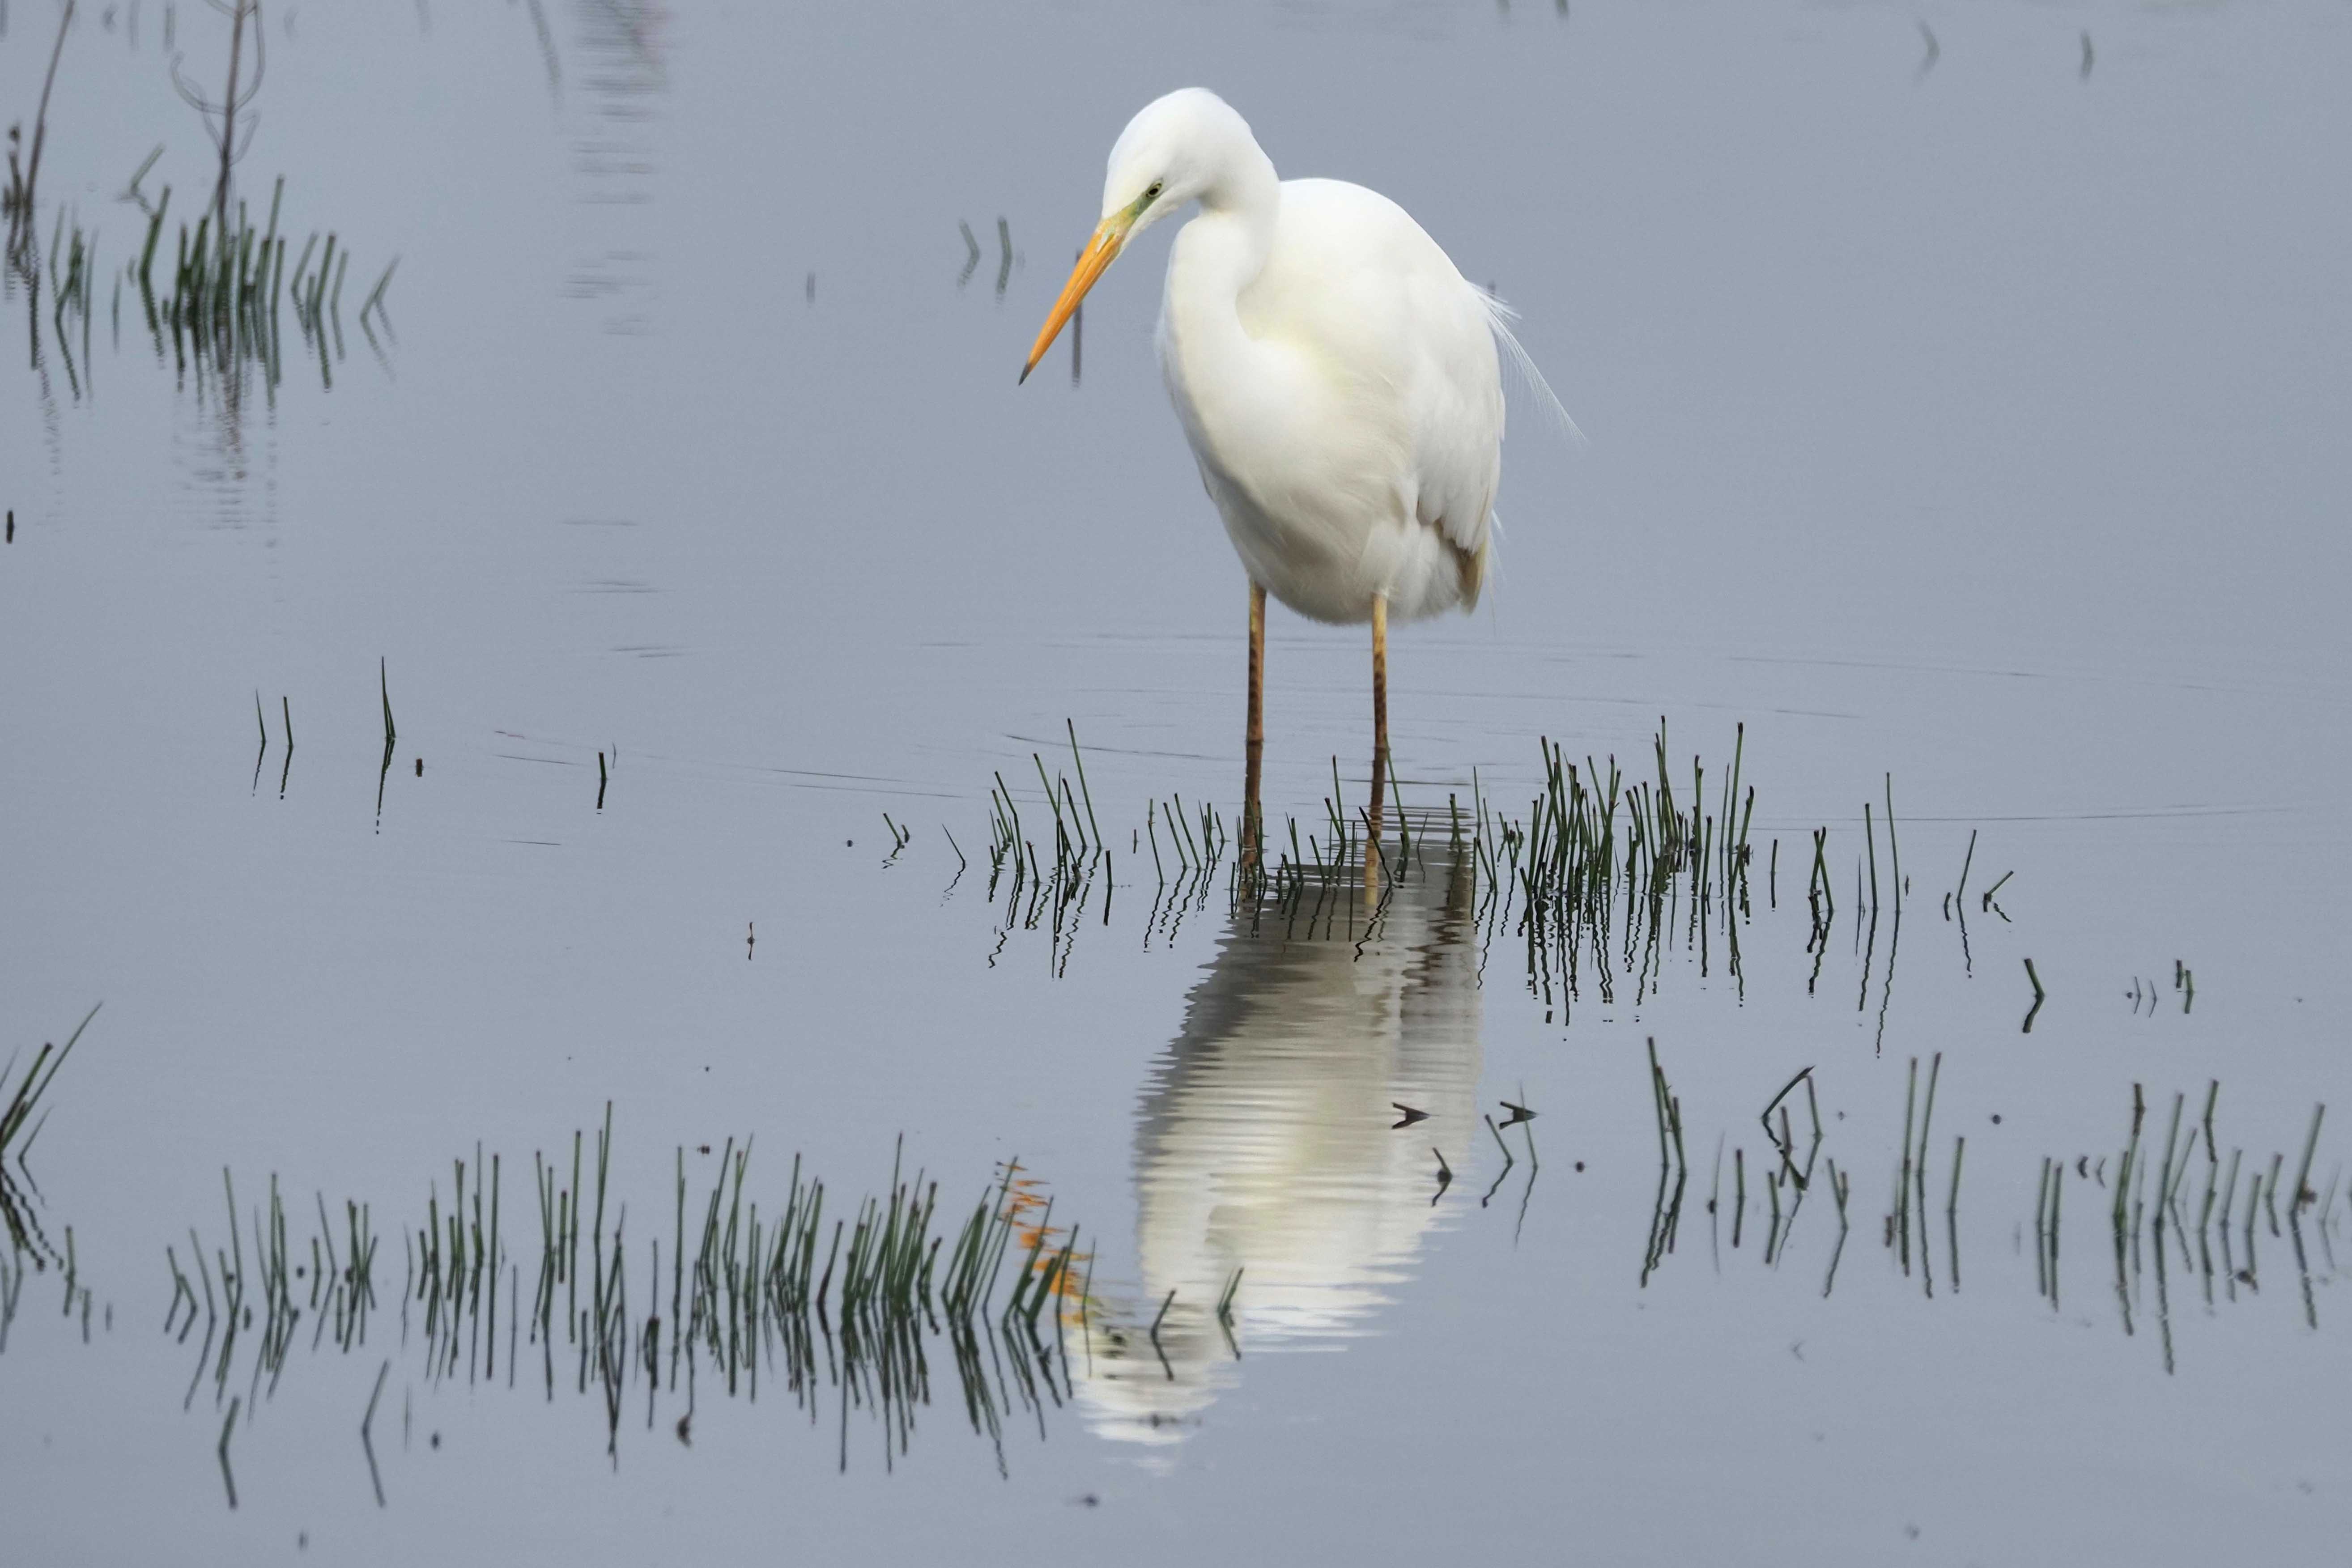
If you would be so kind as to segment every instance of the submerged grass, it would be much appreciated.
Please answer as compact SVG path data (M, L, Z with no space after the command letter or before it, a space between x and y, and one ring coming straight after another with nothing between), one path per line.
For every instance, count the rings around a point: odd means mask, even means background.
M1287 816L1245 846L1215 805L1152 794L1121 861L1101 825L1073 724L1066 768L1036 752L1014 783L999 771L989 788L985 896L1002 910L992 966L1015 931L1045 931L1054 973L1065 973L1080 929L1109 922L1116 890L1145 888L1146 944L1172 939L1221 892L1229 910L1286 934L1355 935L1376 929L1397 886L1428 874L1431 848L1444 847L1445 863L1473 868L1481 962L1502 942L1523 954L1528 992L1558 1021L1588 994L1604 1005L1654 996L1670 958L1695 962L1702 978L1720 971L1744 991L1744 951L1759 905L1777 909L1778 840L1754 838L1757 790L1746 773L1744 724L1735 728L1729 757L1714 766L1697 753L1677 763L1662 717L1638 777L1612 757L1570 762L1559 743L1539 739L1540 784L1519 812L1500 805L1474 769L1467 791L1448 790L1442 807L1411 801L1396 778L1377 853L1367 853L1372 825L1367 802L1350 802L1335 757L1330 789L1315 817ZM1855 854L1856 897L1847 916L1863 977L1858 1007L1876 1000L1883 1036L1906 888L1887 779L1884 816L1865 804ZM1806 945L1817 981L1841 912L1831 868L1832 828L1813 828ZM950 833L956 886L970 865ZM1882 835L1891 859L1891 879L1876 869ZM1881 964L1881 912L1891 917Z
M2222 1159L2215 1128L2221 1084L2213 1080L2196 1116L2185 1093L2174 1094L2158 1146L2143 1089L2135 1084L2126 1138L2112 1153L2041 1157L2031 1224L2036 1292L2055 1311L2064 1298L2062 1264L2070 1186L2098 1193L2110 1292L2126 1335L2138 1335L2152 1307L2165 1372L2175 1370L2170 1290L2179 1278L2194 1282L2208 1310L2259 1290L2265 1236L2288 1244L2304 1324L2317 1329L2319 1286L2339 1275L2333 1240L2352 1213L2337 1214L2344 1168L2337 1161L2324 1183L2316 1182L2326 1107L2316 1106L2295 1143L2273 1153L2266 1166L2235 1147ZM1902 1127L1882 1229L1891 1274L1918 1282L1927 1297L1960 1287L1961 1211L1969 1138L1953 1135L1946 1152L1931 1159L1941 1055L1906 1064ZM1762 1179L1764 1245L1758 1256L1767 1269L1777 1269L1790 1254L1825 1134L1809 1067L1792 1077L1759 1116L1776 1159ZM1674 1251L1685 1186L1682 1101L1666 1079L1654 1039L1647 1046L1659 1167L1639 1277L1645 1289ZM1717 1230L1718 1271L1726 1238L1736 1253L1745 1241L1750 1173L1743 1147L1728 1147L1730 1192L1724 1192L1727 1137L1718 1143L1717 1173L1706 1203ZM1850 1171L1832 1154L1823 1165L1834 1208L1834 1235L1816 1226L1828 1256L1822 1293L1832 1292L1850 1227ZM1930 1164L1943 1190L1941 1268L1930 1246ZM1812 1124L1810 1146L1801 1149L1789 1110L1803 1085ZM2242 1168L2252 1171L2242 1202L2237 1194ZM2021 1255L2027 1227L2016 1229Z
M60 1070L100 1009L95 1005L60 1046L46 1041L21 1074L16 1074L17 1054L0 1066L0 1229L5 1232L6 1248L0 1256L0 1351L5 1352L28 1275L56 1268L62 1279L62 1316L79 1319L83 1342L91 1338L94 1296L81 1281L73 1227L64 1226L62 1247L52 1242L40 1222L37 1186L26 1162L48 1117L43 1103ZM112 1309L108 1307L104 1321L110 1327Z
M29 1133L25 1129L99 1009L95 1005L67 1038L62 1047L45 1042L12 1089L8 1085L15 1060L0 1069L0 1158L20 1159L39 1131L39 1123L34 1123Z
M6 247L12 257L29 234L47 133L47 113L66 41L76 10L76 0L65 0L46 73L25 162L20 167L17 150L18 130L12 126L9 137L8 184L0 193L0 216L7 220Z
M1066 1404L1076 1391L1069 1338L1092 1353L1092 1259L1019 1160L1009 1160L960 1208L924 1171L905 1172L902 1138L882 1191L843 1205L797 1155L763 1213L749 1142L727 1142L698 1176L677 1147L672 1184L631 1233L609 1105L600 1124L531 1159L533 1226L505 1218L503 1157L477 1147L428 1183L420 1211L385 1226L367 1203L289 1202L277 1177L242 1190L224 1169L216 1228L164 1247L171 1293L162 1328L194 1355L184 1404L209 1386L228 1484L228 1439L274 1397L298 1348L364 1355L394 1331L361 1423L362 1447L381 1500L372 1427L394 1359L427 1385L530 1386L552 1402L560 1385L596 1404L613 1453L625 1420L641 1407L648 1431L668 1417L685 1436L701 1390L757 1400L763 1378L812 1420L836 1409L845 1469L853 1405L873 1418L886 1466L908 1454L944 1340L970 1426L1003 1455L1005 1416ZM2318 1184L2325 1106L2267 1163L2219 1157L2217 1079L2194 1114L2185 1093L2174 1094L2159 1149L2139 1085L2117 1152L2042 1158L2032 1219L2037 1293L2060 1304L2065 1187L2076 1182L2102 1190L2120 1325L2136 1335L2152 1306L2168 1372L2174 1366L2170 1295L2176 1275L2199 1283L2207 1307L2258 1290L2264 1232L2290 1248L2305 1322L2317 1327L2317 1284L2333 1277L2341 1163ZM1832 1293L1852 1225L1850 1172L1826 1146L1815 1068L1799 1068L1755 1116L1771 1153L1753 1163L1730 1147L1731 1212L1725 1225L1721 1152L1708 1201L1720 1273L1726 1230L1735 1256L1745 1246L1750 1176L1759 1183L1757 1260L1774 1272L1810 1237L1827 1253L1822 1294ZM1927 1216L1942 1059L1908 1062L1902 1136L1884 1223L1890 1276L1936 1283ZM1676 1251L1689 1178L1685 1108L1653 1037L1644 1048L1657 1172L1638 1281L1645 1289ZM65 1312L91 1319L69 1227L59 1254L13 1248L0 1261L0 1350L5 1350L27 1276L53 1256L65 1276ZM1945 1283L1957 1290L1966 1137L1953 1137L1944 1171ZM7 1099L9 1130L23 1128L79 1031L59 1051L44 1051ZM1236 1354L1237 1268L1216 1299L1213 1316ZM1833 1215L1803 1226L1817 1167L1825 1173ZM1143 1302L1154 1353L1175 1302L1172 1293ZM1487 1117L1506 1173L1514 1152ZM2235 1200L2241 1168L2255 1173L2242 1205ZM1439 1152L1439 1203L1454 1176ZM395 1276L387 1242L396 1229L403 1259ZM1516 1126L1533 1113L1505 1101Z
M67 1304L69 1311L77 1300L71 1230L66 1229L66 1249L60 1254L43 1232L27 1193L34 1188L25 1162L47 1121L43 1103L57 1077L102 1005L94 1005L60 1046L46 1041L19 1075L16 1052L0 1068L0 1228L5 1228L18 1289L25 1267L39 1270L55 1264L62 1266L67 1277ZM0 1283L9 1316L14 1310L13 1289ZM0 1345L5 1345L5 1319L0 1319ZM89 1306L87 1290L79 1294L85 1312Z
M45 252L27 224L8 249L7 282L30 294L31 354L37 369L44 363L42 329L45 313L60 362L76 397L89 392L94 288L110 284L110 329L119 345L125 293L143 321L155 359L198 390L227 400L241 397L255 384L272 402L284 377L289 346L283 328L290 315L301 359L316 363L322 387L332 388L335 366L347 357L341 301L352 257L334 231L310 231L289 274L289 234L280 232L285 180L275 183L266 221L257 223L241 199L232 207L224 200L177 228L175 244L164 244L173 189L166 184L152 203L134 183L128 195L146 217L135 253L116 268L100 269L98 234L61 208ZM380 356L392 326L383 298L398 258L386 267L352 321Z
M841 1404L843 1468L848 1465L847 1408L866 1407L883 1426L885 1463L907 1454L919 1409L929 1405L934 1342L949 1341L972 1427L1002 1446L1003 1415L1066 1401L1072 1385L1059 1346L1060 1314L1084 1309L1076 1277L1086 1258L1017 1161L1007 1162L957 1225L940 1212L939 1183L904 1171L901 1148L886 1190L827 1216L828 1186L794 1158L780 1205L763 1211L750 1187L751 1145L726 1142L703 1189L688 1180L686 1148L677 1150L670 1236L631 1234L628 1205L611 1190L614 1148L610 1106L600 1128L573 1135L569 1163L533 1154L534 1248L504 1220L502 1158L476 1150L427 1187L422 1215L399 1225L403 1258L396 1287L371 1205L314 1197L316 1226L298 1241L274 1176L263 1201L241 1208L232 1175L224 1171L225 1229L210 1242L190 1231L188 1263L166 1247L173 1292L163 1328L184 1343L202 1327L188 1400L209 1383L216 1407L274 1395L307 1316L310 1349L361 1353L397 1289L398 1339L428 1384L462 1380L469 1385L532 1383L551 1401L560 1384L597 1400L614 1450L627 1405L641 1389L648 1430L663 1397L684 1401L683 1437L700 1387L757 1399L763 1375L814 1419L827 1393Z

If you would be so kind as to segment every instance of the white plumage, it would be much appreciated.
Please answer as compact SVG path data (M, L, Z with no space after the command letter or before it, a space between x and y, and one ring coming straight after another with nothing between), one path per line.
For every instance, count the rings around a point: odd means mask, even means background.
M1507 348L1539 397L1559 407L1504 325L1501 306L1463 277L1438 245L1396 203L1360 185L1321 178L1282 181L1240 115L1211 91L1187 88L1154 100L1133 118L1109 153L1101 222L1034 344L1027 364L1034 369L1079 301L1134 234L1194 201L1200 211L1178 234L1169 261L1158 345L1168 387L1208 490L1254 584L1250 804L1255 809L1261 589L1304 616L1329 623L1373 622L1376 743L1371 809L1377 825L1385 754L1385 622L1475 606L1486 580L1506 414L1496 343Z
M1475 604L1484 578L1505 421L1491 305L1402 207L1361 185L1325 179L1280 180L1241 116L1211 91L1186 88L1150 103L1128 126L1110 153L1096 251L1110 235L1113 247L1192 200L1201 211L1179 234L1169 261L1158 344L1168 387L1208 490L1251 577L1290 608L1322 622L1363 622L1382 592L1393 615L1412 619Z

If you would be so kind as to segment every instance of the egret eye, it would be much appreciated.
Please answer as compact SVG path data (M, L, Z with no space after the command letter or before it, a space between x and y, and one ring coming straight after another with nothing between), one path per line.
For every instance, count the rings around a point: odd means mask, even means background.
M1156 180L1147 189L1144 195L1146 202L1158 198L1163 191L1163 183Z

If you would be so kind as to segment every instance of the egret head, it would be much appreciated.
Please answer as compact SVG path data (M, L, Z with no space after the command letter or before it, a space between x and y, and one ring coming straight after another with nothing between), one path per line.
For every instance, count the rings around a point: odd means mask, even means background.
M1188 88L1163 95L1136 114L1115 142L1108 158L1101 219L1036 340L1022 374L1023 381L1049 349L1065 322L1133 235L1209 192L1223 169L1236 140L1255 151L1255 142L1240 114L1206 89Z

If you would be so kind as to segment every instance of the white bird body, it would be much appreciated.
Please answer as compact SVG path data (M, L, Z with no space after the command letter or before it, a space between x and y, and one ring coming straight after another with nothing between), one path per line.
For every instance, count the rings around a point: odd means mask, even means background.
M1274 183L1269 163L1263 182L1242 180L1238 201L1205 205L1179 235L1170 258L1158 344L1168 387L1208 490L1251 577L1292 610L1322 622L1363 622L1382 593L1393 616L1409 620L1475 605L1485 576L1505 416L1498 363L1486 300L1400 205L1360 185L1318 178Z
M1162 371L1205 485L1254 583L1298 613L1326 623L1371 619L1376 600L1407 620L1475 605L1485 580L1505 417L1496 340L1508 342L1497 304L1465 279L1438 245L1394 202L1358 184L1319 178L1282 181L1240 115L1211 91L1185 88L1149 103L1122 132L1108 158L1101 224L1031 353L1033 368L1079 300L1133 235L1192 200L1201 206L1171 247L1158 338Z

